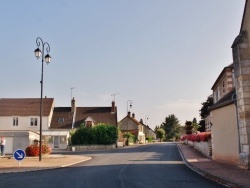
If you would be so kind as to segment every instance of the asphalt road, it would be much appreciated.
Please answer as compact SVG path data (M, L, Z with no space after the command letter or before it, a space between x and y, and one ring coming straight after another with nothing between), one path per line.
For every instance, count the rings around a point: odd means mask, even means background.
M172 143L158 144L135 146L112 150L104 151L93 151L77 152L73 154L91 156L92 160L66 168L40 171L19 173L5 174L0 174L0 187L58 187L62 188L67 187L72 188L76 187L87 188L148 188L159 188L163 187L168 188L183 188L194 187L204 188L208 187L211 188L224 187L201 176L188 168L182 160L176 145Z

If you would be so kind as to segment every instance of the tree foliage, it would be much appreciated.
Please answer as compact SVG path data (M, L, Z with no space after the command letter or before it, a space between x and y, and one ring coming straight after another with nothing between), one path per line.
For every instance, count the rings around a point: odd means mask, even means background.
M198 131L203 132L205 131L205 119L210 113L209 109L213 104L213 97L214 96L210 95L205 102L201 103L202 105L202 106L200 110L200 115L201 119L198 125L201 126L198 129Z
M200 115L201 119L205 119L209 114L209 106L210 108L213 104L213 96L211 95L207 98L206 102L200 103L202 104L202 108L200 110Z
M179 122L179 121L175 115L172 114L170 115L169 116L165 118L165 122L162 123L160 127L164 129L166 134L166 139L169 140L175 138L180 138L181 126Z
M200 126L197 122L196 118L193 118L192 125L194 131L197 132L199 130Z
M161 126L156 125L154 129L154 132L157 132L157 129L161 128L159 127Z
M85 145L94 144L107 145L116 143L116 142L118 138L118 131L116 127L112 125L100 124L93 127L94 128L90 128L84 127L82 126L73 133L72 133L71 137L71 141L73 145Z
M205 120L203 119L199 121L199 126L200 126L198 130L198 131L203 132L205 132Z
M125 138L129 140L129 143L135 142L137 138L138 137L136 137L130 132L126 132L123 134L123 138Z
M161 128L158 128L156 131L157 138L161 139L159 140L162 141L165 137L165 130Z
M192 122L190 121L186 121L185 124L185 128L186 132L185 132L187 135L192 134L192 128L193 130Z

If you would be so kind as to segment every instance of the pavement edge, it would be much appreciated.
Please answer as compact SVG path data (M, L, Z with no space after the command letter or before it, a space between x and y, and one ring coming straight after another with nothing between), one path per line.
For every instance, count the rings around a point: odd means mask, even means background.
M68 167L79 163L87 161L93 158L90 157L87 157L87 158L80 161L79 161L65 165L59 166L63 168L64 167Z
M199 174L202 175L202 176L207 178L220 184L228 187L241 188L244 186L237 184L230 181L213 175L198 168L193 165L191 164L193 163L188 162L182 151L179 146L179 144L176 144L183 161L184 161L187 166L194 171Z

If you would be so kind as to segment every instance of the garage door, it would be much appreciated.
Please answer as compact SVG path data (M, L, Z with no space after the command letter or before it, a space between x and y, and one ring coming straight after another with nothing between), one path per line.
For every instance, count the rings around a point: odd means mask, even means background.
M13 137L5 137L6 141L5 148L5 153L8 154L13 154L14 150L13 152Z

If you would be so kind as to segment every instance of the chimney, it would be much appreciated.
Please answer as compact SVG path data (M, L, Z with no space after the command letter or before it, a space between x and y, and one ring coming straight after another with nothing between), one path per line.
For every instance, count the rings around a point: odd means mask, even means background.
M116 111L115 106L115 101L112 101L111 112L113 115Z
M143 124L143 119L140 119L140 123Z
M73 96L73 99L71 101L71 113L74 113L75 111L75 100Z
M131 112L129 110L127 116L130 117L131 116Z
M132 117L133 118L135 119L135 114L133 112Z

